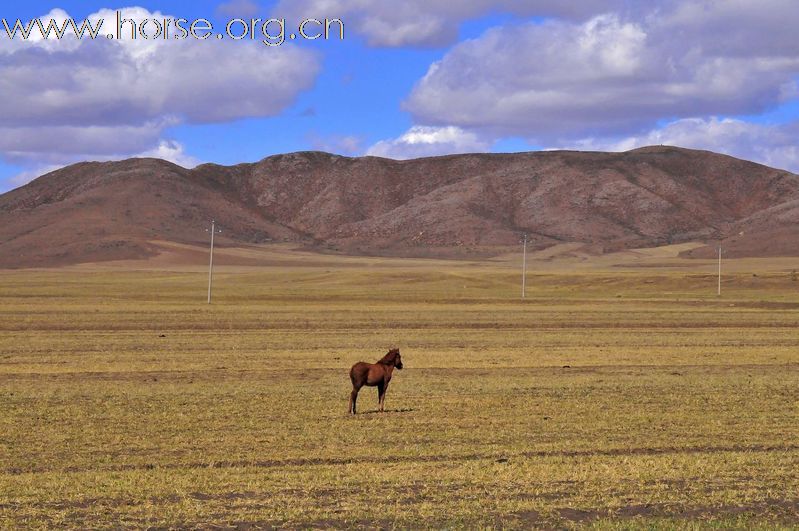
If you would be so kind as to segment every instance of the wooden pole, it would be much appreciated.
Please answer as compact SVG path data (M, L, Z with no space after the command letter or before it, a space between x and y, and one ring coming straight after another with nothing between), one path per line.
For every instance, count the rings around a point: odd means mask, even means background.
M216 233L215 225L215 221L212 219L210 231L211 235L210 248L209 276L208 280L208 284L207 303L211 304L212 285L213 269L213 261L214 241L214 237Z
M527 236L525 232L523 243L523 253L522 276L522 291L521 298L525 300L526 294L526 256L527 240Z

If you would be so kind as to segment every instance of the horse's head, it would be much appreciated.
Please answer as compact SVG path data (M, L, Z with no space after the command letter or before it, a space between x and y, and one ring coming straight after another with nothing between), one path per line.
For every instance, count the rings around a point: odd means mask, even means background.
M402 369L402 359L399 354L399 348L392 348L377 363L381 363L398 369Z
M378 362L385 365L392 366L398 369L402 369L403 365L401 359L400 352L398 348L393 348Z
M404 367L403 366L399 349L393 349L389 352L394 355L394 367L400 370Z

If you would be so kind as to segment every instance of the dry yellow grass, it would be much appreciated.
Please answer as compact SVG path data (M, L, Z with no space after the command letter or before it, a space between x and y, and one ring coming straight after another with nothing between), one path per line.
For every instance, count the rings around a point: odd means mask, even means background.
M789 261L731 263L722 298L716 298L712 263L685 263L664 252L643 252L635 257L533 261L528 300L518 300L518 274L510 259L484 262L413 261L296 256L287 264L258 268L222 268L216 278L215 304L204 305L206 276L195 270L131 271L117 265L0 273L0 521L5 528L68 527L438 527L760 527L799 526L799 283L791 278ZM394 375L384 414L373 413L376 391L364 389L357 418L347 417L348 367L357 360L373 361L394 345L401 347L406 369Z

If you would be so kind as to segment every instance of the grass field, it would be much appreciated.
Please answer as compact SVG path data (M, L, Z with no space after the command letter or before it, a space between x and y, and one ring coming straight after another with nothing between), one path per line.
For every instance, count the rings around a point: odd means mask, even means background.
M723 297L716 297L712 262L697 267L567 268L531 266L528 299L519 301L517 271L512 262L438 262L304 257L291 264L257 268L222 268L215 278L215 304L205 305L205 275L200 271L131 271L113 267L0 273L0 522L3 528L212 527L230 528L429 527L773 528L799 525L799 286L789 272L739 262L725 279ZM394 373L383 414L375 412L376 390L363 389L357 417L346 416L349 366L358 360L375 361L394 345L401 348L405 369Z

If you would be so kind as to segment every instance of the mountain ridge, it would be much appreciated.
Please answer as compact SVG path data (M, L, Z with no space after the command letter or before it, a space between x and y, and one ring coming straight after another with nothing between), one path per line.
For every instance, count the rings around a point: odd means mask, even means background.
M599 252L684 242L722 240L732 256L799 255L794 225L799 219L799 175L712 152L654 145L623 153L552 151L503 154L461 154L400 161L376 157L348 157L315 151L274 155L257 162L225 166L207 163L190 170L164 160L147 158L110 162L83 162L52 172L0 197L0 267L44 267L96 261L145 258L158 252L151 240L193 244L205 243L207 222L215 218L224 229L221 245L291 242L299 246L346 253L410 256L481 256L497 254L517 244L522 233L528 233L532 249L567 242L581 242ZM712 246L685 252L688 257L707 257Z

